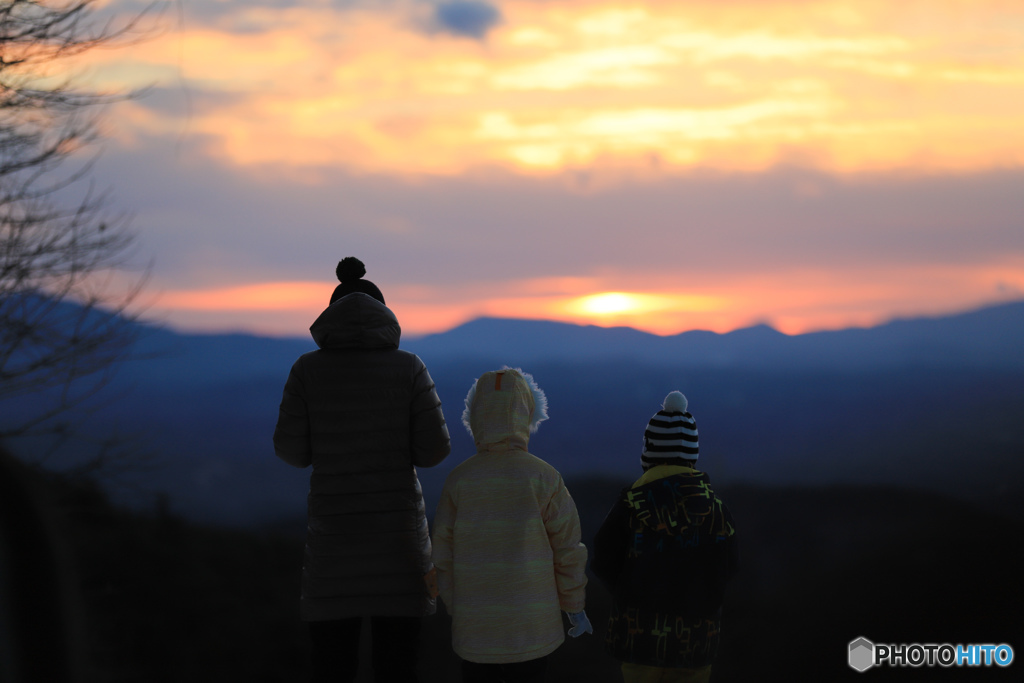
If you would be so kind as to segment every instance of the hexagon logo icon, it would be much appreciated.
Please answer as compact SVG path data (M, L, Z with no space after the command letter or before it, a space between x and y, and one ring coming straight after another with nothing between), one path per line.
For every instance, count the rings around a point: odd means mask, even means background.
M859 672L863 672L870 668L874 665L874 644L862 636L849 643L848 656L848 660L849 666Z

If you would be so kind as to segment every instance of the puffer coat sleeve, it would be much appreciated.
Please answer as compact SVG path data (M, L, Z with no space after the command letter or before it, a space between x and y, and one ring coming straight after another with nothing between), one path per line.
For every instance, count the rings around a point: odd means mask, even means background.
M439 595L450 611L454 603L454 587L453 583L454 569L454 550L453 546L456 509L451 490L445 485L434 518L434 530L432 548L432 558L437 571L437 576Z
M312 464L312 456L310 438L310 431L303 383L299 369L301 359L293 365L284 388L278 419L273 438L276 454L285 462L299 468L307 467Z
M620 492L620 498L615 501L593 540L593 549L590 567L592 571L609 589L613 594L617 591L623 563L628 551L629 531L629 516L621 500L628 488Z
M560 608L570 614L582 611L585 606L585 586L587 582L584 570L587 560L587 549L581 542L581 531L579 518L575 504L559 475L555 493L543 510L543 520L553 555L554 572Z
M418 356L414 356L413 397L411 407L411 443L413 464L418 467L432 467L440 463L450 452L450 438L443 414L440 401L435 386L425 365Z

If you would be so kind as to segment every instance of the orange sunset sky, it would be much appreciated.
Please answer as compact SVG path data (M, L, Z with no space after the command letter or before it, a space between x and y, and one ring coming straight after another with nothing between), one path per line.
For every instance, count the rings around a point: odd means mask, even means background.
M875 324L895 317L949 313L1024 297L1024 3L1005 0L712 0L613 2L590 0L431 1L425 0L201 0L174 4L144 23L139 38L119 49L95 51L75 67L81 81L108 90L146 88L144 96L111 106L104 120L105 144L94 173L134 218L139 262L152 263L144 300L147 316L179 329L301 336L329 300L337 260L351 254L361 258L409 335L441 331L477 316L524 317L635 327L665 335L697 328L723 332L764 321L787 333ZM126 17L143 4L110 0L101 12Z

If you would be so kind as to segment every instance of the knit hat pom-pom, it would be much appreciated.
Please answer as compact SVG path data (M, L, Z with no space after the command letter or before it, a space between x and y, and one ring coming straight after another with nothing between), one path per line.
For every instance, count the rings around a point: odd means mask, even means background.
M686 412L688 407L688 400L680 391L671 391L666 397L663 403L663 409L667 412Z
M360 279L367 273L364 264L358 259L354 257L344 257L338 264L336 270L336 274L339 281L343 283L349 282Z

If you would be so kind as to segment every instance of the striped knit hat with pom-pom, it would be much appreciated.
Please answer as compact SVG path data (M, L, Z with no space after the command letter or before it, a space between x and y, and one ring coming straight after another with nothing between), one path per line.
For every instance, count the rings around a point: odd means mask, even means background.
M685 396L679 391L673 391L666 396L662 408L650 420L644 434L644 446L641 459L645 470L656 464L662 464L666 461L679 461L679 464L687 464L683 461L694 461L698 459L698 434L695 420L687 410L688 402Z

